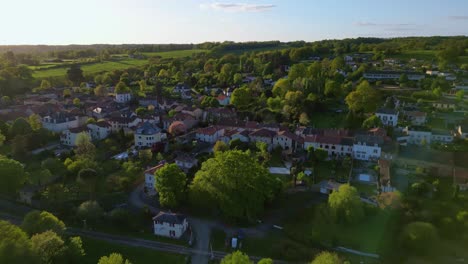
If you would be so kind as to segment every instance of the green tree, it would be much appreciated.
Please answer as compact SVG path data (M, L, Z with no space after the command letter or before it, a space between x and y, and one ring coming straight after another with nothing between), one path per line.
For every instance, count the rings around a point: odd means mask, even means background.
M74 98L73 100L73 104L78 107L81 105L81 102L79 98Z
M91 201L94 197L96 190L98 178L98 176L97 172L93 169L87 168L88 169L83 169L79 171L77 178L77 182L80 184L82 188L88 192L89 192L90 197Z
M68 80L72 82L75 85L77 85L84 81L83 72L79 65L72 65L70 69L67 72L67 76Z
M115 86L114 92L118 94L126 93L130 92L130 90L126 84L125 82L121 81Z
M11 143L12 151L12 155L15 159L23 161L27 157L28 153L28 139L26 136L22 135L19 135L15 136Z
M252 264L255 263L250 260L248 255L239 251L234 251L236 252L227 255L221 260L221 264Z
M141 80L138 82L139 86L141 92L145 92L147 88L146 80Z
M272 91L274 96L279 96L280 98L284 98L285 94L290 90L290 84L289 80L285 79L279 79L275 84L273 87Z
M160 204L167 207L177 207L180 203L184 199L187 180L185 173L175 164L167 164L155 172L155 189L158 191Z
M52 87L50 82L47 80L42 80L40 85L40 89L42 90L46 90L51 88Z
M362 125L363 128L368 129L372 128L381 127L383 126L381 119L376 115L373 115L371 116L365 120L364 121Z
M85 252L83 248L83 244L81 238L77 236L78 237L70 237L69 240L65 253L64 259L66 260L66 263L75 264L76 264L82 263L82 259L85 255Z
M247 108L252 101L253 98L250 89L247 87L240 87L242 88L235 89L231 96L231 104L235 105L238 109L243 109Z
M138 154L139 154L139 156L140 160L141 160L146 163L149 162L152 158L153 154L151 150L152 149L142 149L144 150L140 150Z
M68 89L64 89L62 94L64 98L70 97L71 95L71 90L67 88Z
M312 260L311 264L341 264L343 263L336 253L328 252L321 252L321 253L317 255L313 261Z
M460 90L458 91L457 91L455 95L457 100L459 101L463 101L465 95L465 91L464 90Z
M108 92L107 88L103 85L98 85L94 90L94 94L97 96L102 97L107 96Z
M278 179L269 174L267 169L258 163L249 151L245 152L238 150L229 150L231 151L219 152L213 158L209 159L203 163L201 169L197 172L193 181L190 186L191 196L191 200L201 206L215 207L220 208L225 217L238 220L245 219L251 221L256 220L259 214L263 211L265 202L272 200L276 191L279 189L279 184Z
M235 75L234 73L233 80L234 84L240 85L241 84L243 79L241 74L240 73L236 73Z
M327 80L325 84L325 86L324 95L328 97L336 97L340 96L341 92L341 87L339 82L332 80Z
M302 125L307 126L310 122L310 120L306 112L302 112L299 117L299 123Z
M54 232L49 230L42 233L36 234L31 237L31 241L32 247L34 251L40 258L42 263L59 263L59 261L64 255L66 251L66 247L64 242L61 237Z
M367 81L363 81L358 85L356 90L348 94L345 99L349 109L354 112L374 112L378 105L380 101L380 96L378 92L370 86Z
M6 138L0 131L0 146L3 146L4 143L6 139Z
M20 189L23 184L25 180L25 173L22 164L14 160L7 158L3 156L0 156L0 192L5 193L14 193Z
M344 223L349 224L353 224L361 220L364 216L364 212L363 205L358 192L356 188L351 186L348 184L344 184L339 187L338 191L335 191L331 193L328 200L328 204L335 221Z
M75 154L81 158L85 158L94 159L96 150L94 144L91 142L91 138L88 133L82 132L77 135L77 137L75 143L76 147L75 150Z
M41 118L40 116L36 114L31 114L28 119L30 126L32 130L36 131L42 128L42 123Z
M227 144L222 141L217 141L214 146L213 149L213 150L215 153L221 151L221 152L224 151L229 150L229 148Z
M87 202L83 202L78 208L77 211L77 215L80 220L85 220L93 222L95 222L101 218L103 214L103 211L101 207L98 202L94 201L85 201Z
M302 63L297 63L299 64L294 64L290 69L288 74L288 78L291 82L297 79L298 78L302 78L306 77L307 73L307 69L306 65Z
M258 263L257 261L257 264L273 264L273 260L269 258L262 258L264 259L260 259Z
M34 210L25 215L21 226L24 231L31 235L44 232L48 230L52 230L54 232L58 234L63 234L65 228L65 224L54 215L46 211L40 211Z
M426 254L435 248L436 244L439 240L437 230L431 223L423 222L413 222L406 225L403 230L401 236L401 243L402 247L408 251L408 253L422 254Z
M37 259L33 251L31 242L28 238L27 234L18 227L6 221L0 220L0 263L30 263L28 264L38 263Z
M19 118L17 119L16 119L10 128L9 135L13 138L18 135L27 135L33 132L31 126L27 120L23 118Z
M122 255L117 253L112 253L108 256L104 256L99 259L98 264L131 264L131 263L128 259L124 259Z

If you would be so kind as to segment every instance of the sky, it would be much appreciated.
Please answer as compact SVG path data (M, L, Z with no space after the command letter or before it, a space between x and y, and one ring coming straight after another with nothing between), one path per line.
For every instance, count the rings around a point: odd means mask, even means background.
M57 45L76 44L195 43L210 41L264 41L269 40L292 41L299 40L312 41L326 39L338 39L360 37L381 37L451 35L468 35L468 0L329 0L234 0L230 1L188 0L0 0L0 45L27 44L44 44Z

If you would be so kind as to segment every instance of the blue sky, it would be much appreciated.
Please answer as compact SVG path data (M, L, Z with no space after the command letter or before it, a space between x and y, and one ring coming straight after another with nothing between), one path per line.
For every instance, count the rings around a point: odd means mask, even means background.
M424 0L385 0L288 0L203 1L187 0L23 0L0 0L1 13L0 20L0 45L11 44L53 44L138 43L198 43L206 41L251 41L278 40L285 41L302 40L311 41L325 39L339 39L353 37L386 37L409 36L454 35L468 35L468 0Z

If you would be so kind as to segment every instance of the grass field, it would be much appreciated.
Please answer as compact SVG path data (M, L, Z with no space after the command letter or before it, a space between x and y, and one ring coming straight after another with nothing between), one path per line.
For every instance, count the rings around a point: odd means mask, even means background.
M310 124L317 128L328 128L332 127L337 128L343 128L345 124L345 120L346 114L335 113L329 112L325 112L327 113L317 113L311 116L310 119Z
M134 247L110 243L104 241L98 240L82 237L83 245L86 255L81 263L86 264L96 264L101 257L110 255L112 253L119 253L129 260L134 264L157 263L168 263L181 264L185 263L185 257L182 255L178 255L156 251L144 248Z
M148 60L128 59L122 59L124 60L112 61L106 61L106 62L84 65L81 67L84 73L85 74L103 72L117 70L121 70L133 67L138 67L147 64ZM63 66L65 67L51 69L39 70L34 71L33 77L38 79L50 77L58 77L65 76L69 66Z
M187 57L197 53L206 52L208 52L208 50L198 49L194 49L190 50L181 50L162 52L143 52L142 54L149 57L153 57L157 56L163 58L176 58Z
M409 51L404 51L400 54L393 56L396 58L404 60L409 60L413 58L416 59L420 60L431 61L432 59L436 59L436 55L437 51L433 50L407 50Z

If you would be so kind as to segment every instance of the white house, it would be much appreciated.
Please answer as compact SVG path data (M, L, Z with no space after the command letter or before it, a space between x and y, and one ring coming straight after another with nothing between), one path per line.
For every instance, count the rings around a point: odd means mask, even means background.
M108 137L112 130L111 128L112 128L111 124L105 121L97 121L99 122L88 124L87 126L89 129L91 133L91 138L94 140L100 140L104 139Z
M214 143L217 141L224 135L225 129L223 128L218 127L214 126L209 126L211 127L201 128L196 131L196 139L203 142Z
M278 133L274 136L272 141L273 147L279 146L283 149L291 150L295 150L296 148L297 143L301 141L301 138L294 134L288 131L284 130L278 132L276 132Z
M175 160L176 165L180 167L183 171L187 173L190 169L198 165L198 160L195 158L185 154L186 155L179 155Z
M190 99L192 98L191 93L191 88L184 84L178 84L174 87L173 92L180 95L182 99Z
M136 117L112 117L108 119L109 124L110 123L112 132L117 132L122 129L128 128L132 128L137 126L142 120L140 118Z
M173 238L179 238L185 233L189 226L187 219L184 215L161 211L157 215L153 217L153 222L154 234L156 235Z
M420 126L425 124L427 120L427 115L425 112L417 111L407 111L406 114L408 120L414 125Z
M389 126L396 127L398 122L398 113L396 110L392 109L385 108L381 108L376 111L376 116L381 120L384 125Z
M43 128L53 132L61 132L68 129L72 128L76 128L79 127L85 123L85 119L80 117L62 113L61 114L60 112L55 114L44 116L41 120Z
M156 166L148 169L144 172L145 180L145 192L149 195L155 195L157 191L156 192L155 185L155 179L154 175L156 171L164 166L166 164L160 164Z
M68 146L76 146L76 140L79 134L82 133L86 133L91 138L91 132L89 128L85 126L80 127L76 128L71 128L64 131L62 133L60 136L61 145L62 144Z
M268 145L268 149L271 150L273 146L273 138L276 134L276 132L265 128L260 128L262 129L258 129L250 133L249 136L251 142L263 142L267 144Z
M322 149L328 152L328 157L337 156L347 156L345 155L351 156L353 153L353 138L350 137L338 136L311 135L305 136L303 146L306 151L309 147L313 147L315 149Z
M132 97L131 93L116 93L115 97L115 101L118 103L125 103L129 102L132 98Z
M378 160L381 155L381 149L380 145L382 144L382 140L379 136L365 135L356 135L354 140L353 149L353 155L354 159L363 160Z
M155 144L160 142L166 139L166 134L162 132L162 130L158 127L148 122L145 122L135 130L134 136L135 146L138 148L144 148L151 147Z
M366 72L362 75L365 79L374 80L398 80L403 74L407 74L408 80L414 81L418 81L425 78L425 74L424 73L412 72L389 71L373 71L371 72Z
M407 136L407 141L409 144L422 145L426 144L430 144L432 139L432 133L430 129L423 127L406 127L403 131Z

